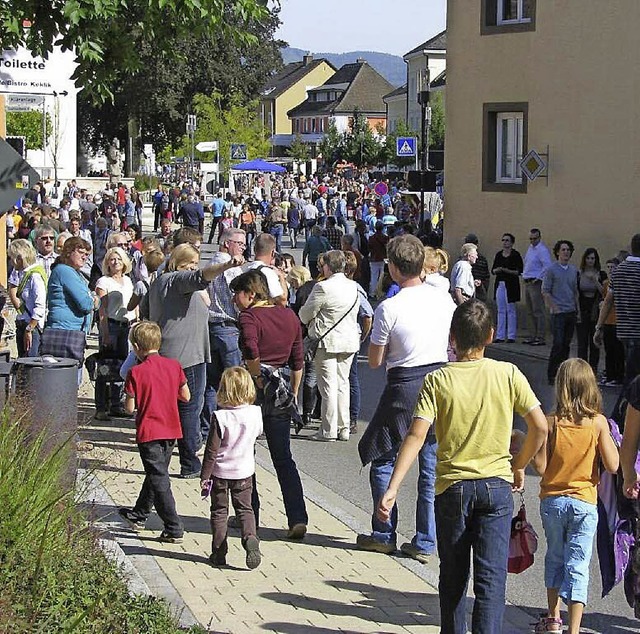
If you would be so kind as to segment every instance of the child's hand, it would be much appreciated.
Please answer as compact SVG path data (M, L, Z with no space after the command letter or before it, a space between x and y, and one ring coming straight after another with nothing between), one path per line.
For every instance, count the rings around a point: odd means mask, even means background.
M379 520L385 522L389 521L390 516L392 509L396 502L397 493L394 493L387 490L379 502L376 512L377 516Z
M512 491L516 492L520 492L524 491L525 475L525 469L512 469L514 476L514 481L512 485Z

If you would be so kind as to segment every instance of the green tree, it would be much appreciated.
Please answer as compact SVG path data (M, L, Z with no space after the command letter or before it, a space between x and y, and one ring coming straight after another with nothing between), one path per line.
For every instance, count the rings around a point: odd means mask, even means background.
M270 146L258 114L257 102L246 103L240 95L233 95L225 101L219 93L209 95L200 94L195 96L193 102L193 111L197 118L197 129L195 135L195 144L204 141L219 141L219 154L223 172L227 174L231 166L230 155L232 143L246 144L249 158L264 157L268 155ZM167 147L160 155L159 160L167 160L169 156L189 157L191 152L191 143L188 136L184 135L177 147ZM195 160L211 161L211 154L195 151Z
M343 146L344 136L338 130L333 120L330 120L326 131L322 139L318 145L319 155L321 155L325 165L330 168L337 162L343 160Z
M431 102L432 114L430 130L429 147L436 149L444 149L446 121L445 112L445 96L443 91L431 92Z
M25 47L35 55L46 58L54 46L74 51L78 65L73 77L78 87L89 91L94 100L101 101L112 99L112 85L121 73L135 73L145 70L141 55L145 45L152 44L158 55L170 64L175 55L172 46L175 38L221 32L238 42L257 41L257 36L246 32L247 23L259 21L269 13L266 0L39 0L4 0L0 5L1 42L4 49ZM25 29L24 21L30 25Z
M382 144L378 136L376 136L367 123L367 118L356 108L353 113L351 128L345 133L343 141L343 158L359 167L372 166L380 165L381 159Z
M7 112L6 119L6 125L7 135L12 136L24 136L27 149L43 149L43 112L36 110L31 110L24 112ZM45 124L46 137L48 141L52 132L52 125L49 113L46 113Z
M96 104L89 89L82 91L78 98L78 115L81 137L92 147L106 147L114 136L125 139L129 119L135 118L139 125L142 143L152 143L157 151L167 145L178 145L185 131L186 114L191 112L194 95L218 92L225 106L229 97L240 95L247 101L254 99L268 76L282 66L280 48L283 43L273 38L279 24L278 9L274 9L258 18L246 20L245 29L252 38L238 41L222 29L202 34L194 33L170 34L171 57L162 54L155 42L146 42L139 48L142 70L134 73L120 72L112 84L113 100Z
M300 134L296 134L290 146L287 151L287 155L295 160L296 162L301 163L307 161L311 156L311 151L308 143L304 143Z

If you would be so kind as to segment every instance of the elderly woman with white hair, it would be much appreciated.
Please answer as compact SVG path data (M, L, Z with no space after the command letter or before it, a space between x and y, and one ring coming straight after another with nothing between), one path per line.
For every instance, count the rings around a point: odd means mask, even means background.
M11 301L18 313L16 320L16 340L19 357L34 357L39 354L40 338L45 322L47 287L47 275L43 266L37 262L37 254L31 243L24 239L16 239L9 244L7 253L13 264L14 269L9 280L9 294Z
M127 306L133 293L133 284L128 275L132 269L131 260L121 247L112 247L107 250L102 262L103 276L96 281L96 293L101 301L99 312L99 350L102 357L124 361L128 353L128 338L130 322L135 319L135 313L127 311ZM109 420L110 416L127 416L120 402L120 386L112 382L108 400L107 395L107 380L98 373L95 386L96 420ZM110 401L109 411L107 411L108 401Z
M477 284L473 277L472 266L476 261L478 257L477 245L470 243L466 243L461 247L460 258L452 267L450 280L450 292L456 304L460 305L474 297Z

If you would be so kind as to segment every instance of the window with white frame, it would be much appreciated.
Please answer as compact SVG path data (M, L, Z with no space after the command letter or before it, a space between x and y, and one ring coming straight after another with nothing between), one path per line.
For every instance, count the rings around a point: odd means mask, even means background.
M482 191L521 193L527 193L527 179L523 177L519 164L523 155L527 151L528 137L528 102L492 102L483 104L482 178Z
M536 8L537 0L481 0L481 35L492 35L514 32L536 31Z
M519 164L523 155L523 112L501 112L496 114L496 170L495 183L522 183L522 172Z
M508 24L527 23L531 21L531 5L530 0L498 0L496 21L497 25Z

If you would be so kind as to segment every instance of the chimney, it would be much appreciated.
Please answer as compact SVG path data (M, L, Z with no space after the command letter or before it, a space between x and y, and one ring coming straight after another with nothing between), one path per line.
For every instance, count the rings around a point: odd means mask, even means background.
M310 53L304 54L302 59L304 67L310 64L313 60L313 54Z
M361 64L367 63L365 59L361 57L359 57L356 59L356 63Z

